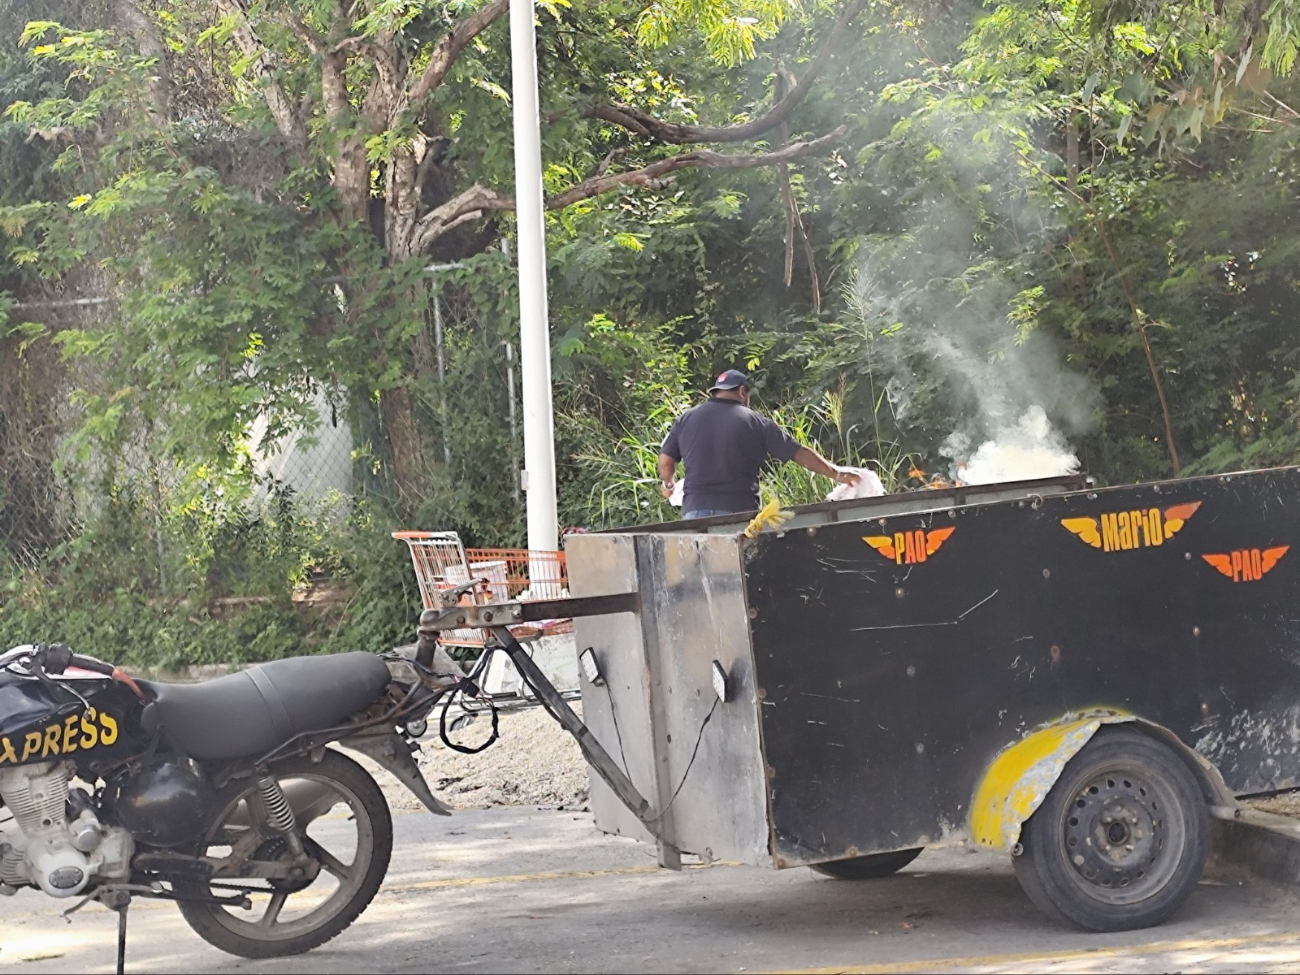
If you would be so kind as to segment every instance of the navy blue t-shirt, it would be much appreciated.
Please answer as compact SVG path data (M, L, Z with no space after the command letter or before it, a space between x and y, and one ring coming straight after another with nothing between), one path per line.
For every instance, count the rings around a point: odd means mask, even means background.
M683 510L752 510L759 506L759 470L768 455L784 461L791 460L801 445L773 422L735 400L713 398L688 410L676 420L661 448L662 453L686 464L686 481Z

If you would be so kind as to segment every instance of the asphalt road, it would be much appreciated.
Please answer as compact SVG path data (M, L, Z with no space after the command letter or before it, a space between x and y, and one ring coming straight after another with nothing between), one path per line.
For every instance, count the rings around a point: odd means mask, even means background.
M1090 935L1063 930L1039 915L1023 896L1004 857L961 849L928 851L902 873L883 881L851 882L824 879L805 869L776 871L720 865L671 873L655 868L650 849L631 840L605 836L594 829L589 814L525 808L463 811L448 819L415 812L395 817L396 848L387 883L365 914L341 937L307 955L258 963L222 954L190 932L173 905L141 900L131 911L127 972L724 972L1185 972L1300 971L1300 900L1292 891L1238 878L1207 879L1175 920L1157 929L1119 935ZM65 924L57 912L65 905L28 891L0 901L0 971L32 973L113 971L117 918L91 905Z

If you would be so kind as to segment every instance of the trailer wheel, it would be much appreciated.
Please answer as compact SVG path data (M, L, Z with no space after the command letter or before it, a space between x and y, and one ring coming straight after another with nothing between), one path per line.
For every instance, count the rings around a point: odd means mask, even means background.
M877 879L892 875L912 862L921 853L923 848L904 850L863 856L813 865L810 867L814 872L837 879L852 880Z
M1101 932L1139 929L1162 923L1184 903L1200 877L1208 851L1209 829L1208 811L1198 783L1178 755L1164 745L1132 729L1105 728L1068 763L1041 806L1021 827L1021 853L1013 859L1019 882L1034 904L1050 917L1065 924Z

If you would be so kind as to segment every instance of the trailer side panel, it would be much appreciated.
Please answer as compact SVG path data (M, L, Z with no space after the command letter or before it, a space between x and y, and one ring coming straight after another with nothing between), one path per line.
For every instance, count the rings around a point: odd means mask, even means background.
M1123 710L1165 726L1216 764L1237 795L1265 792L1300 785L1300 551L1290 551L1300 532L1300 471L1286 469L988 504L766 535L747 545L747 594L758 615L751 623L772 818L772 843L780 865L807 863L935 843L964 833L978 779L996 755L1037 725L1092 708Z

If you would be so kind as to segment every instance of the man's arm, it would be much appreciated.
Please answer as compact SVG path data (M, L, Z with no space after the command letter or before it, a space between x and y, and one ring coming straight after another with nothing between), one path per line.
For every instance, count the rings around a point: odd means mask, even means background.
M817 452L805 446L800 446L791 459L796 463L814 473L826 476L840 484L857 484L860 479L860 475L838 470L828 462Z
M660 452L657 461L657 468L661 483L661 492L665 498L670 497L674 486L676 468L678 463L677 459L668 454Z
M799 443L770 419L762 418L764 446L768 454L784 461L790 460L814 473L828 477L840 484L857 484L860 479L859 475L839 471L817 452Z

